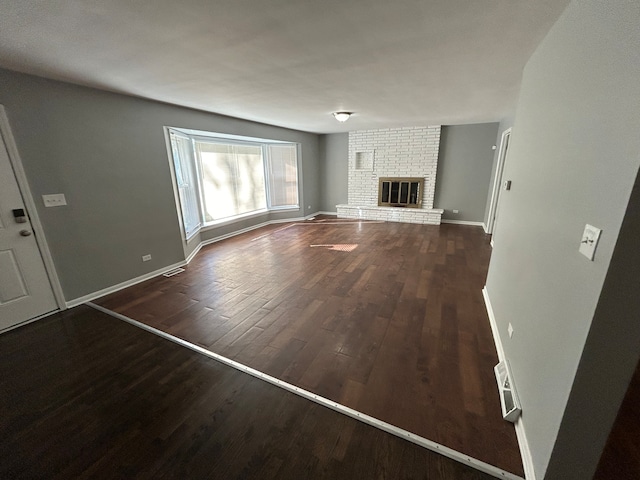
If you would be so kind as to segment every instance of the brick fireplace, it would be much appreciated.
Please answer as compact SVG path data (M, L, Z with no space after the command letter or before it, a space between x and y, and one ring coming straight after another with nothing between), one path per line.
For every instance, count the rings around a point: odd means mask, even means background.
M348 204L337 206L338 216L342 218L357 218L415 223L439 224L443 209L433 209L436 175L440 137L440 125L427 127L411 127L388 129L353 131L349 133L349 143ZM410 208L387 206L379 206L379 184L382 177L400 177L424 179L421 202L418 208Z

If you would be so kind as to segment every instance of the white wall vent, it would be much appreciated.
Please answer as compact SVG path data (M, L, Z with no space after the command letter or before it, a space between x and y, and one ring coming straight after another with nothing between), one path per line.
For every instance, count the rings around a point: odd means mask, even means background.
M506 360L497 364L494 368L494 370L498 386L499 393L503 418L508 421L514 422L519 418L521 411L521 405L515 390L515 386L512 379L512 374L508 363Z
M172 269L162 274L164 275L162 276L169 277L176 275L185 271L185 269L183 268L177 267L179 268Z

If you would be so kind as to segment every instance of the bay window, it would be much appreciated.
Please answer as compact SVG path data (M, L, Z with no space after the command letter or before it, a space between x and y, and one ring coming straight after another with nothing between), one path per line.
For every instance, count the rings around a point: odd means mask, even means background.
M185 235L187 240L202 227L260 212L290 208L299 209L297 144L258 139L251 139L168 128L177 191Z

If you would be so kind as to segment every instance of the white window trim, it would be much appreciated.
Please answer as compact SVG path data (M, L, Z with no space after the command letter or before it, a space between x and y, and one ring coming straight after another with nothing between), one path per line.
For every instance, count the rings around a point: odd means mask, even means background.
M296 151L296 166L297 172L298 202L297 204L273 206L271 198L271 182L267 181L269 177L269 168L271 165L271 161L270 152L268 147L269 143L263 143L263 157L265 160L263 163L265 179L265 186L267 201L267 209L270 211L281 211L291 209L300 210L300 193L301 177L299 173L301 169L300 160L300 152L299 145L293 142L271 142L271 144L286 145L295 147Z
M209 222L204 223L200 230L202 231L234 223L234 222L244 220L249 218L261 216L269 213L269 209L260 209L241 214L216 220Z
M165 139L178 218L183 240L187 243L201 232L210 230L267 214L272 213L300 212L304 213L301 200L302 179L301 147L298 142L250 137L197 130L168 126L164 126ZM269 191L270 187L267 177L267 161L262 161L265 169L265 187L267 208L249 212L209 222L205 222L202 218L198 227L187 236L185 230L174 165L170 134L172 130L196 140L201 139L205 141L218 141L222 143L254 146L258 145L262 147L264 159L268 159L268 150L267 145L272 144L296 146L298 201L297 205L270 206L271 200ZM201 210L204 211L202 188L201 182L197 181L197 195ZM201 178L201 166L199 161L195 160L197 157L194 146L193 158L198 178Z
M299 212L300 208L280 207L276 207L271 209L263 209L227 218L204 224L200 227L199 231L206 231L239 222L240 221L262 216L270 213L295 212Z
M177 183L171 141L171 127L164 126L165 143L169 165L176 209L181 235L185 243L187 243L200 232L202 225L194 230L190 235L187 235L184 223L180 198L179 195L179 189Z

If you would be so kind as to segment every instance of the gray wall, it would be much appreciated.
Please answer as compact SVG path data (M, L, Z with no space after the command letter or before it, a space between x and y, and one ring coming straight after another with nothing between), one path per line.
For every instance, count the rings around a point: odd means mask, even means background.
M163 130L164 125L297 142L302 144L303 186L301 205L310 206L309 213L319 209L318 135L270 126L48 80L0 69L0 103L5 106L62 286L66 299L70 300L184 260L184 254L175 205ZM43 208L41 194L64 193L68 203L67 207ZM152 254L153 261L142 263L141 255ZM298 217L305 213L302 208L289 216Z
M445 209L442 219L480 222L484 222L487 193L491 179L491 173L495 152L492 148L495 144L499 124L497 123L478 124L447 126L442 127L436 179L436 188L434 202L434 208ZM457 214L453 213L453 209L460 210Z
M349 138L348 133L340 133L338 134L329 134L320 136L320 152L321 164L320 176L321 194L321 211L330 212L336 212L336 205L341 204L346 204L348 200L348 142Z
M602 451L639 359L640 353L640 296L638 292L638 280L640 276L640 249L637 242L640 237L640 173L636 178L635 185L585 345L547 471L547 479L592 478Z
M484 222L486 215L487 191L492 180L492 170L495 166L495 153L491 148L495 144L499 123L442 126L438 171L436 179L435 208L449 209L442 217L451 219ZM335 212L337 204L347 203L348 191L348 133L320 135L321 181L321 211ZM459 214L452 214L451 209L461 210Z
M505 174L513 182L511 191L503 195L486 286L495 313L499 335L511 365L523 408L522 421L531 451L537 478L589 479L614 417L611 411L619 405L639 354L637 299L623 298L615 289L624 285L619 276L634 284L633 295L637 296L637 253L629 258L629 250L637 247L637 240L618 236L640 163L640 28L640 10L636 1L602 2L598 0L573 1L532 56L525 69ZM604 229L593 263L577 252L585 223ZM616 272L615 267L635 259L635 272ZM601 337L608 321L617 333ZM616 242L620 242L612 269L608 274ZM510 321L515 332L510 340L506 330ZM603 369L609 372L609 381L601 383ZM589 409L571 410L589 404ZM616 306L613 297L624 303Z

